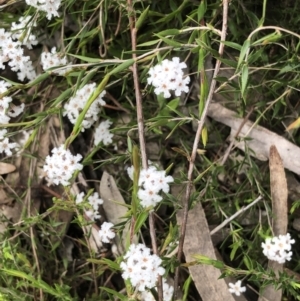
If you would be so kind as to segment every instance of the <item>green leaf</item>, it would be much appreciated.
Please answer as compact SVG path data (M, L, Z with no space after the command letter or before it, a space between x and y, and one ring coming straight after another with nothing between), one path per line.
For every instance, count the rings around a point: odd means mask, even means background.
M250 47L250 41L248 38L244 43L241 50L238 62L237 68L239 67L244 60L246 54Z
M87 262L89 262L100 265L105 265L107 266L114 271L119 271L121 270L119 264L117 262L110 260L106 258L99 259L93 258L89 258L88 257Z
M168 38L163 37L157 34L156 34L160 39L168 45L175 47L180 47L183 45L180 43L175 41Z
M71 53L67 53L68 55L76 58L81 60L82 61L90 63L100 63L102 60L99 58L93 58L80 55L76 55Z
M127 296L122 295L121 293L117 292L114 290L107 287L100 287L101 290L103 290L112 295L123 301L127 301L128 300Z
M207 9L207 5L206 0L202 0L198 8L197 13L197 17L199 23L203 18L205 14Z
M179 98L176 98L172 100L166 105L170 110L175 111L176 111L177 108L179 104L180 100Z
M156 34L159 36L164 37L170 35L175 35L173 36L180 34L180 31L177 29L169 29L162 31Z
M142 26L144 22L148 15L149 9L150 6L148 6L142 13L139 17L137 21L135 26L137 30Z
M137 45L138 47L151 46L156 44L160 42L160 39L156 39L158 40L154 40L140 44Z
M265 36L262 38L252 43L253 46L261 45L259 44L265 45L276 42L281 39L282 39L282 34L278 31L275 32Z
M201 133L202 142L204 146L205 148L208 140L208 133L207 128L208 127L204 126Z
M134 59L130 59L122 63L111 71L110 73L109 71L109 75L112 75L120 72L126 69L134 64L135 60Z
M239 248L240 247L240 243L236 242L231 245L232 249L231 253L230 254L230 260L232 261L234 259L236 252Z
M251 259L248 255L245 254L243 258L243 262L244 262L246 266L249 271L253 270L253 265Z
M242 68L241 83L241 94L244 95L246 87L247 87L249 71L248 67L245 63L245 66L244 64Z
M223 44L239 51L241 51L242 47L242 46L236 43L228 41L223 41L220 43L224 43Z
M141 228L145 223L145 222L148 217L148 212L144 211L145 212L141 212L138 216L135 223L134 230L134 234L137 234Z

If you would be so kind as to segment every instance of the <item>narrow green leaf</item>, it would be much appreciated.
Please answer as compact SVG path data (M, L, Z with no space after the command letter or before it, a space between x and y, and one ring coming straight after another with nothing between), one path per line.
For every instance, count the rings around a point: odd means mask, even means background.
M180 43L175 41L168 38L167 38L157 35L160 39L168 45L175 47L180 47L183 45Z
M180 100L179 98L176 98L172 100L167 104L167 106L170 110L175 111L177 108L179 104Z
M112 75L120 72L126 69L132 65L133 65L135 61L134 59L130 59L122 63L111 71L110 70L109 75Z
M205 14L207 9L207 5L206 0L202 0L198 8L197 13L197 17L199 23L203 18Z
M71 134L67 140L65 141L65 145L68 149L69 146L79 133L81 129L81 125L83 121L88 110L97 97L99 96L101 92L103 92L110 77L110 74L107 74L95 90L91 95L87 101L87 102L82 111L78 117Z
M244 43L241 50L239 58L237 67L239 67L243 61L248 50L249 50L250 46L250 41L248 38Z
M205 147L206 147L208 139L208 133L207 128L208 127L204 126L201 133L202 142L204 146Z
M244 64L242 68L241 85L241 94L244 95L246 87L247 87L249 71L248 67L245 63L245 66Z
M249 256L245 254L243 258L243 262L244 262L246 266L249 271L253 270L253 265L251 260Z
M107 287L100 287L100 289L101 289L112 295L117 297L117 299L119 299L123 301L127 301L128 300L127 296L122 295L122 294L117 292L114 290Z
M220 42L227 46L237 50L240 51L241 51L242 47L242 46L236 43L228 41L224 41Z
M174 36L180 34L180 31L177 29L169 29L162 31L156 34L159 36L164 37L169 35L173 35Z
M160 42L160 39L158 39L156 40L149 41L141 44L136 45L139 47L151 46L156 44Z
M80 55L76 55L71 53L68 53L68 55L76 58L81 60L82 61L90 63L100 63L102 60L99 58L93 58Z
M136 220L135 226L134 229L134 234L137 234L141 228L145 223L145 222L148 217L148 212L144 211L145 212L141 212L138 216Z
M260 44L265 45L276 42L281 39L282 39L282 34L278 31L275 32L265 36L262 38L252 43L253 46L262 45Z
M32 87L47 79L50 75L51 74L47 72L45 73L44 73L40 75L32 81L25 85L24 86L25 89L28 88Z
M139 27L140 29L141 27L145 21L145 19L146 19L148 15L149 9L150 6L148 6L142 13L139 17L136 23L136 26L135 26L138 31Z

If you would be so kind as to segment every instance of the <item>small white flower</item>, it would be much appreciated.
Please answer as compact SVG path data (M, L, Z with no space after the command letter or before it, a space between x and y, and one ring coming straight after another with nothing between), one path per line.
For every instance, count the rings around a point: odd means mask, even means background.
M127 172L130 179L133 180L134 167L132 166L131 166L127 168Z
M77 90L75 95L64 105L64 109L63 116L67 116L71 123L75 124L80 114L86 105L89 98L94 92L96 89L96 83L90 83L92 84L87 84L81 88ZM106 92L102 91L92 104L86 113L83 121L82 122L82 131L91 127L99 118L98 116L100 112L102 107L106 104L103 98Z
M183 92L187 93L189 90L188 83L189 85L190 80L189 76L184 77L184 73L182 69L184 69L187 67L185 63L180 61L178 57L174 57L171 62L167 59L163 60L160 64L150 68L148 72L150 76L147 80L148 84L154 85L154 93L158 95L162 93L164 98L168 98L172 96L170 91L172 91L176 94L175 95L179 97Z
M149 248L142 244L136 245L131 245L127 253L125 254L123 263L121 262L120 266L123 271L122 277L126 280L129 279L131 283L138 291L143 292L147 289L150 289L156 286L157 279L159 275L161 276L165 273L165 269L161 267L162 260L156 255L151 255Z
M11 85L10 83L3 80L0 80L0 93L2 93L6 92Z
M49 185L54 184L58 185L61 184L65 186L70 184L70 180L75 171L83 169L83 165L78 162L83 158L80 154L75 155L77 156L72 155L69 150L64 149L64 145L61 145L60 147L52 149L52 156L47 156L45 160L45 164L43 168L45 175Z
M75 203L78 204L82 203L84 199L85 194L83 193L85 192L82 192L78 194L77 193Z
M11 26L12 36L13 39L18 40L29 49L33 49L32 48L33 45L37 45L38 43L36 36L31 33L32 29L32 27L36 27L37 26L36 22L32 21L33 17L31 16L23 17L23 16L19 18L19 23L14 22L13 21Z
M5 138L4 139L0 141L0 153L1 153L5 152L7 156L11 156L12 155L12 151L10 150L15 149L16 149L18 145L17 143L10 143L8 138L7 137Z
M172 285L170 285L167 283L165 278L163 278L163 300L166 301L171 301L173 296L174 288ZM144 301L155 301L155 299L150 291L144 291L142 292L141 293L141 300ZM155 288L156 290L158 289L156 288Z
M47 19L51 20L54 17L58 17L59 15L58 10L61 4L61 0L26 0L27 5L33 6L39 10L46 12Z
M0 140L3 140L4 139L6 134L7 134L7 130L5 129L1 129L0 132Z
M91 206L92 206L95 211L97 211L99 206L103 204L103 200L100 198L98 193L96 191L94 194L88 197L88 201Z
M85 211L85 213L88 217L89 218L92 220L96 220L101 218L101 215L96 211L92 209L90 210Z
M9 114L7 115L14 118L18 116L22 113L24 112L25 105L23 102L20 106L12 105L11 106L7 114Z
M65 56L61 56L57 53L56 48L57 47L53 47L51 50L51 52L42 52L41 57L41 64L43 68L45 71L49 69L49 68L60 67L67 65L68 65L68 62L66 57ZM60 70L51 70L51 72L52 72L59 75L65 75L68 71L72 69L72 67L67 67Z
M290 261L291 259L292 254L291 249L291 244L295 243L295 240L291 238L290 234L288 233L285 235L280 235L277 237L267 238L265 242L261 244L261 245L263 249L263 254L270 260L276 261L282 264L286 261Z
M111 239L113 239L115 236L115 231L114 233L111 229L114 225L112 223L108 222L104 222L101 226L101 228L98 233L101 241L105 243L109 243Z
M173 177L165 175L165 171L158 171L155 166L151 165L146 169L142 169L140 172L138 184L139 185L138 196L141 202L140 201L141 206L146 207L155 206L162 201L162 196L159 194L162 190L164 193L168 193L170 188L168 184L174 181ZM133 167L127 169L129 176L133 179Z
M110 133L109 128L112 123L111 121L107 120L102 122L101 122L97 128L95 129L94 140L94 145L96 146L101 142L105 145L112 143L112 139L113 135L114 134Z
M229 283L229 292L236 295L236 296L240 296L241 294L242 293L246 291L246 287L242 287L241 284L241 280L238 280L235 284L231 283Z

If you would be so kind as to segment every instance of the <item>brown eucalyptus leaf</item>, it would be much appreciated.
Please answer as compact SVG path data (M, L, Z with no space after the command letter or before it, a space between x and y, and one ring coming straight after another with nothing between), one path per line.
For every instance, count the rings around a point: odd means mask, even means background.
M15 165L3 162L0 162L0 175L8 174L16 170L16 166Z
M114 223L112 224L117 224L124 221L123 217L125 216L128 210L125 204L126 204L116 184L114 179L111 175L106 172L104 172L101 179L100 188L100 194L103 201L103 207L108 221ZM119 254L124 254L124 249L126 245L126 241L129 237L130 233L129 232L129 227L128 222L124 229L121 237L116 237L116 242Z
M195 260L194 255L200 254L216 260L217 258L211 238L210 232L202 205L199 202L193 209L189 211L189 213L183 249L187 263ZM220 270L212 266L199 264L199 265L189 267L190 274L203 301L222 301L226 300L227 301L239 300L243 301L247 300L242 295L237 299L228 291L228 287L224 279L219 279L221 275ZM182 225L182 210L176 215L178 224Z
M246 121L238 136L240 138L248 138L246 139L241 139L238 142L235 136L240 126L244 121L244 119L237 117L237 113L224 107L218 103L211 103L208 110L208 116L232 128L231 131L230 139L235 141L235 146L244 151L247 148L252 150L249 154L263 161L269 159L269 152L271 145L276 145L277 148L281 156L284 167L297 174L300 174L300 148L281 136L261 126L257 125L250 121Z
M288 217L288 207L287 203L288 195L287 182L283 165L281 158L277 150L276 146L272 145L270 149L270 159L269 163L270 171L270 184L272 204L272 213L273 211L272 226L275 237L281 234L284 235L287 233Z
M283 164L281 158L275 145L271 145L269 158L270 158L269 164L270 170L270 186L272 202L272 227L275 237L281 234L285 235L287 231L288 219L288 211L287 204L288 194L287 183ZM267 300L274 301L281 301L282 297L282 289L276 290L273 285L269 285L264 288L260 294L259 301ZM278 278L279 277L279 273L283 271L283 264L277 263L279 262L268 260L268 269L274 271Z

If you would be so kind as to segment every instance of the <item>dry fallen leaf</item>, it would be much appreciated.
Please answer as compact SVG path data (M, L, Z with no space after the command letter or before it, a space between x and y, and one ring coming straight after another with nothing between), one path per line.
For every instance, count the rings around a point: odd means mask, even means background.
M16 166L15 165L3 162L0 162L0 175L8 174L16 170Z
M282 161L277 149L273 144L270 148L270 159L269 163L270 169L270 184L272 203L272 227L275 237L281 234L285 235L287 231L288 219L287 210L287 202L288 196L287 183L284 169ZM280 301L282 298L282 290L276 290L273 285L267 285L263 290L259 299L259 301L267 300L274 301ZM277 263L279 262L268 260L268 269L274 271L277 276L283 271L283 264Z
M186 234L184 242L184 252L187 263L195 260L194 255L198 254L203 255L216 260L217 258L211 238L210 232L202 205L199 202L193 209L189 211L188 221L186 230ZM203 301L212 301L210 300L219 301L232 301L236 300L243 301L247 300L242 296L236 298L228 291L228 287L224 279L219 279L221 272L216 267L205 265L198 265L194 266L190 266L189 269L191 276L200 295ZM182 222L182 209L176 216L179 226Z
M111 175L106 172L104 172L101 179L100 188L100 194L103 201L103 207L108 221L114 223L112 224L117 224L125 220L122 218L125 216L128 210L126 206L125 207L125 202L116 184L114 179ZM124 229L121 237L116 236L115 240L117 245L118 251L119 254L123 254L127 239L129 242L129 225L127 224Z
M242 141L235 141L235 146L244 151L246 147L252 150L249 154L260 160L267 160L269 157L269 152L271 145L276 145L282 159L284 167L297 174L300 174L300 148L276 133L272 132L261 126L257 125L250 121L246 121L238 136L242 138L247 138L247 140L242 139ZM236 112L230 110L217 103L211 103L209 107L208 114L211 118L228 126L231 127L230 139L236 140L235 136L241 124L245 120L242 118L238 118Z

